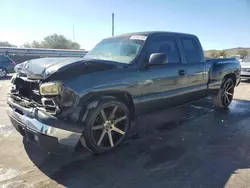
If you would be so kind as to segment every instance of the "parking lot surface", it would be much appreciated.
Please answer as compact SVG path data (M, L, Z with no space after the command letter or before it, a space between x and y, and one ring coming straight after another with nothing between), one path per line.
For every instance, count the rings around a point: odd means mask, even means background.
M84 149L79 149L73 154L69 156L52 156L25 141L13 128L7 116L6 98L10 85L9 79L0 80L0 187L8 188L17 187L71 187L102 188L106 187L133 188L162 187L177 188L230 187L234 188L250 187L250 82L242 82L235 92L234 100L229 109L224 111L216 111L209 99L199 101L140 119L132 124L130 135L123 145L111 152L100 155L92 155Z

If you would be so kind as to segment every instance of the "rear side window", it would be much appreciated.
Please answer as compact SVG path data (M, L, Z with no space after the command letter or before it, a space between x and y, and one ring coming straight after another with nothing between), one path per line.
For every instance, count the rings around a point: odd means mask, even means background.
M2 61L7 62L5 61L9 62L11 62L14 61L9 58L10 57L5 56L0 56L0 61Z
M177 44L175 38L174 38L170 36L158 35L160 36L154 36L150 39L147 50L148 50L148 58L153 53L166 53L168 59L168 63L180 63L180 56Z
M188 37L181 37L181 42L183 47L185 58L187 63L200 63L201 61L200 46L198 42L194 38Z
M0 56L0 61L7 61L8 59L6 57L2 56Z

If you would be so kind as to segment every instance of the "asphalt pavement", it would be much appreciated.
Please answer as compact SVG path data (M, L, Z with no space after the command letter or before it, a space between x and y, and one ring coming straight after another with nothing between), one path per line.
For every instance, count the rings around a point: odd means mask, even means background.
M210 99L203 100L142 118L133 123L127 140L119 147L111 152L99 155L93 155L84 149L79 149L70 156L52 156L26 141L15 131L7 117L6 97L10 86L9 78L0 80L0 187L8 188L17 187L41 187L98 188L114 187L119 188L149 188L153 187L162 188L207 188L226 187L239 188L250 187L250 88L250 82L242 82L235 92L234 100L229 109L222 111L215 111Z

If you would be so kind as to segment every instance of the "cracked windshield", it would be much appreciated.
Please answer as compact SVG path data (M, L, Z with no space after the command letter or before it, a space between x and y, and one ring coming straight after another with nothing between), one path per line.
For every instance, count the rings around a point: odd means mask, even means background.
M126 0L122 1L110 0L74 0L68 1L50 0L1 0L0 24L0 188L155 188L250 188L250 182L250 61L250 0Z

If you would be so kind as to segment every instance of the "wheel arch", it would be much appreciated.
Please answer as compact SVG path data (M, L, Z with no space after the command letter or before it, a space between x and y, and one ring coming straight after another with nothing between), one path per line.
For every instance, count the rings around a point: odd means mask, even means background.
M208 95L211 96L216 95L220 89L227 78L231 78L233 81L236 87L237 83L237 77L235 73L231 72L230 72L226 74L225 74L220 77L218 77L215 79L213 79L209 80L208 87Z
M7 75L8 73L8 71L6 67L0 66L0 69L2 69L6 70Z
M235 87L236 85L236 74L234 73L228 73L230 74L226 74L223 78L223 83L227 78L231 78L233 80Z
M122 92L105 92L105 94L103 93L95 93L97 94L91 96L86 102L83 107L84 110L82 115L83 115L81 120L83 120L85 124L83 132L78 144L78 147L83 146L89 150L94 153L99 153L106 152L111 150L121 143L127 134L128 132L131 121L131 118L133 117L133 113L131 113L131 110L133 110L133 106L129 103L133 102L131 95L128 94L130 93ZM96 118L96 113L101 113L100 110L104 107L110 104L110 102L115 102L123 106L123 108L127 107L129 108L125 110L127 115L128 109L132 116L132 117L131 117L127 119L126 126L124 129L119 129L121 130L120 131L124 131L121 136L117 141L116 139L116 144L114 141L110 135L109 137L109 141L111 145L111 147L104 148L100 148L99 144L98 144L101 138L102 137L102 141L103 140L103 136L99 137L98 142L97 140L93 140L92 131L92 126ZM113 131L107 132L109 130L105 130L104 134L112 134ZM110 128L107 128L111 130L111 129L115 131L114 129ZM126 118L130 116L130 115L126 116L125 115ZM101 134L102 135L103 135L103 130ZM110 139L113 140L111 143ZM100 123L97 127L99 126L100 128ZM118 129L119 131L118 126L116 129ZM115 122L112 123L116 124ZM111 125L114 126L116 125Z
M131 120L134 120L135 118L135 107L134 102L132 96L128 92L122 91L108 91L110 92L93 93L89 94L88 97L85 98L85 100L82 100L81 104L83 107L83 109L81 121L85 119L87 117L88 109L95 108L101 100L109 98L114 98L125 104L128 108L131 116Z

